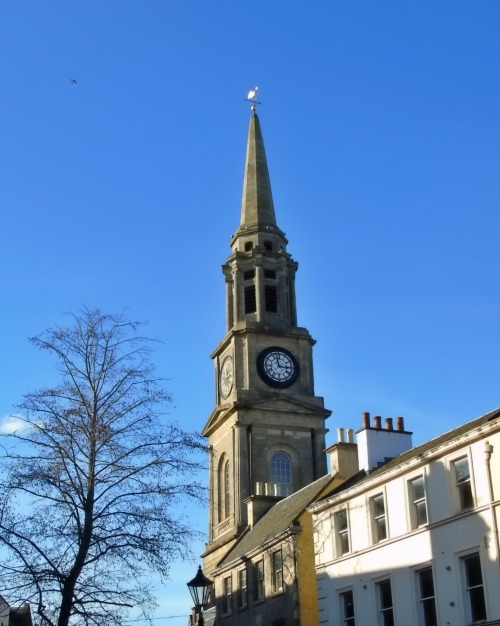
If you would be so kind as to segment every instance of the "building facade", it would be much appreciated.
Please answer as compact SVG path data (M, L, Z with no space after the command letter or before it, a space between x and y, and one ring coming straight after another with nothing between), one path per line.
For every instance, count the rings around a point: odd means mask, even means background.
M391 421L383 428L379 417L371 427L365 413L363 428L357 432L358 443L350 446L351 457L358 457L358 470L331 495L312 504L309 509L313 516L315 539L317 590L319 602L319 624L340 625L422 626L488 624L500 624L500 551L498 529L500 518L500 410L496 410L422 445L411 449L411 435L401 427L393 431Z

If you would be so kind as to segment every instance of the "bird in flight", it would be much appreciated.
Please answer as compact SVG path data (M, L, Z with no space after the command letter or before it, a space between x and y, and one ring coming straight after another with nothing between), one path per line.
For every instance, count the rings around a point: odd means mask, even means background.
M70 82L73 84L77 84L77 80L74 78L70 78Z

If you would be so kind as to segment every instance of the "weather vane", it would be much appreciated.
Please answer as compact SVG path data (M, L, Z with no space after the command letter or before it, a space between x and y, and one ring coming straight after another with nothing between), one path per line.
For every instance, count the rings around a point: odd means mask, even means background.
M257 104L261 104L262 103L256 100L257 96L258 86L257 86L253 88L253 89L249 91L247 97L244 99L252 103L251 108L252 112L256 110L256 106Z

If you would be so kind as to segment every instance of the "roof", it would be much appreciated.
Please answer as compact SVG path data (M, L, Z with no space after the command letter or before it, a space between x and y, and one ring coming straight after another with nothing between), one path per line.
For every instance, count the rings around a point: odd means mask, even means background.
M370 472L360 471L352 477L333 490L321 500L324 500L342 492L349 488L366 480L371 479L376 476L380 476L397 466L420 456L444 444L460 437L496 419L500 418L500 407L441 435L409 450L391 459L376 469Z
M26 603L18 608L10 608L9 622L9 626L32 626L32 621L30 605Z
M275 504L257 523L253 528L248 531L225 557L220 565L225 565L264 545L270 540L280 535L289 529L304 510L333 479L332 475L328 474L324 476Z

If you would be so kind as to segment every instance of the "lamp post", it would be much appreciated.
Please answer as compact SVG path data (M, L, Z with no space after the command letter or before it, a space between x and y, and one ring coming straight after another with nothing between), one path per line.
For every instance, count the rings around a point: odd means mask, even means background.
M213 582L204 575L200 565L196 575L191 581L187 583L194 604L195 610L199 617L198 620L198 625L203 626L204 622L202 610L206 608L213 585Z

